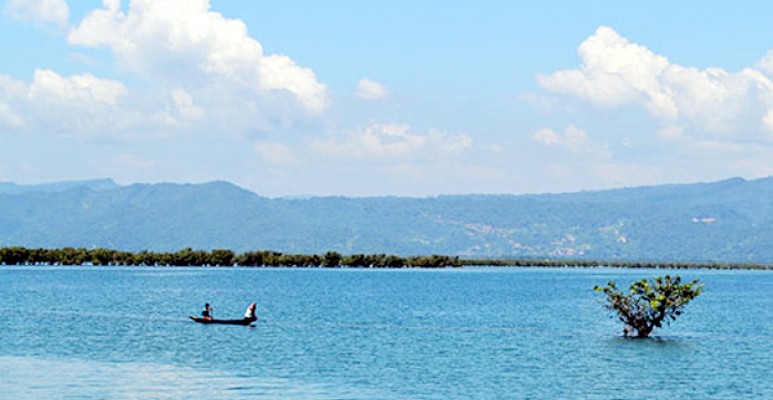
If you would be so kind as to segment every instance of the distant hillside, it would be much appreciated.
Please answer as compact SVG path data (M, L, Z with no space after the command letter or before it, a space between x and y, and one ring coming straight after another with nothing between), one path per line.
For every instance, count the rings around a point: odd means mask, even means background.
M166 184L119 186L111 181L72 182L36 187L0 183L0 246L109 248L136 251L172 251L187 247L198 249L230 248L236 251L265 250L300 253L323 253L330 250L346 253L384 253L400 255L438 254L483 257L513 257L742 262L773 263L773 178L750 180L734 179L713 183L670 185L565 194L525 195L466 195L425 198L378 197L368 198L323 197L304 199L268 199L223 181L203 184Z

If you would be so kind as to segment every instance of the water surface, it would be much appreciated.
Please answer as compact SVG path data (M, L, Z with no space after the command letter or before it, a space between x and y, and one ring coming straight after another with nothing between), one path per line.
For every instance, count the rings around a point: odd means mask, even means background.
M626 285L635 279L670 272L648 270L581 269L348 270L299 269L111 268L0 267L0 292L3 298L0 337L0 392L15 399L60 398L97 399L159 398L290 399L425 399L578 398L593 399L630 398L773 398L773 346L770 339L773 334L773 273L761 271L678 271L685 279L700 278L707 287L674 325L656 333L656 340L631 340L620 337L622 327L601 307L601 297L591 289L612 279ZM255 327L209 326L192 323L186 316L198 313L204 301L214 304L216 318L239 318L252 300L257 302L260 319Z

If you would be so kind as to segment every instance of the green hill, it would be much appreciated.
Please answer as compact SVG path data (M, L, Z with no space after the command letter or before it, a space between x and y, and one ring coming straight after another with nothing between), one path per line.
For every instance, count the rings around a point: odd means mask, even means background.
M737 178L713 183L658 186L562 194L528 195L465 195L422 198L378 197L367 198L319 197L305 199L265 198L223 181L204 184L164 184L120 186L109 180L65 183L39 186L0 185L0 246L113 248L123 250L172 251L187 247L202 249L228 248L236 251L265 250L300 253L383 253L401 255L436 254L487 257L601 259L738 262L773 263L773 177L749 181Z

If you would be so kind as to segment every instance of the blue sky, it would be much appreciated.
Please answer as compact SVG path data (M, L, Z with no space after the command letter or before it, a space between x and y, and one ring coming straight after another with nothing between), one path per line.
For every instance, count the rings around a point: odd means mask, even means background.
M563 192L666 183L709 181L738 176L750 179L773 174L773 56L769 23L773 2L631 2L369 1L333 1L141 0L123 1L5 0L0 15L0 181L31 183L110 177L121 183L230 181L265 196L334 195L359 196L384 195L417 196L464 193L524 193Z

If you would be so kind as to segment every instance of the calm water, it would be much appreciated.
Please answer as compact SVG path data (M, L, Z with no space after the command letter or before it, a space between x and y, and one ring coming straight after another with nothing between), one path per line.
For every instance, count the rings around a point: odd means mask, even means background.
M665 271L590 269L497 269L364 271L360 270L132 268L36 268L0 267L0 397L11 399L132 399L136 398L311 399L617 399L641 398L710 399L773 398L773 273L744 271L680 271L682 277L703 279L707 289L671 327L656 333L658 340L627 340L620 337L621 326L607 315L592 287L612 279L625 283ZM187 320L207 301L214 305L216 318L240 318L250 301L257 301L260 320L256 327L204 326Z

